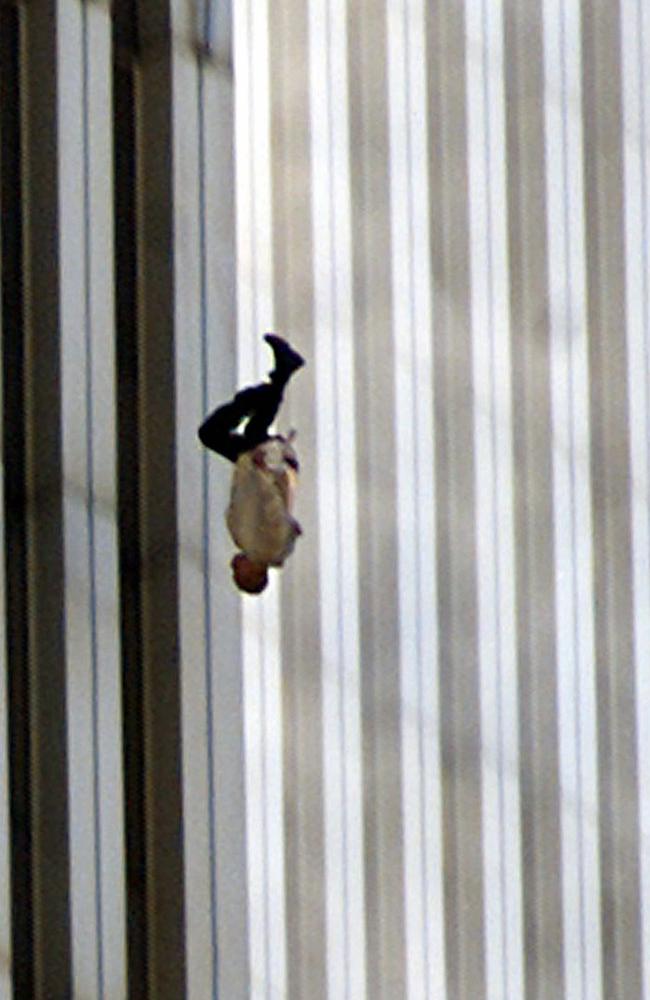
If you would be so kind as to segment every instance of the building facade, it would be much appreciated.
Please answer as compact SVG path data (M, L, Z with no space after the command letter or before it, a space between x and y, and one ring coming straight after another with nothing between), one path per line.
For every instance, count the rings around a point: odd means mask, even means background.
M9 997L153 1000L650 1000L650 240L650 11L638 0L213 0L0 0L0 234L3 440L3 669L0 690L0 995ZM210 408L269 369L264 331L283 333L308 359L288 391L278 428L297 427L302 470L298 514L305 533L263 598L242 598L231 586L225 525L230 469L200 447L195 430Z

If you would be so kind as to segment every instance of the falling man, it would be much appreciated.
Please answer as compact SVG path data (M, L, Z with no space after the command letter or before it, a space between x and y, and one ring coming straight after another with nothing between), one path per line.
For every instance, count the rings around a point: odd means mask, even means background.
M233 557L231 565L235 582L239 589L250 594L261 594L268 582L268 567L281 567L293 550L296 539L303 531L292 513L298 470L298 461L293 446L294 430L286 437L268 433L283 399L284 389L294 372L304 365L304 360L282 337L269 333L264 338L274 352L275 364L268 381L241 390L227 403L217 408L200 426L198 435L203 445L234 463L230 502L226 515L226 523L239 552Z

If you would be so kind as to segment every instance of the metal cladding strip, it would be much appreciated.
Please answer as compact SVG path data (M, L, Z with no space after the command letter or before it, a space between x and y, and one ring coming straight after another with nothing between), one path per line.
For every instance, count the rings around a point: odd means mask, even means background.
M179 48L174 55L174 158L179 165L174 201L175 209L182 215L185 238L175 247L176 377L177 492L179 537L179 614L182 684L184 869L187 900L186 919L187 997L216 997L218 969L216 938L217 893L215 859L215 799L213 769L213 721L214 701L211 685L213 668L213 632L218 626L211 616L212 544L207 477L211 456L201 447L195 432L214 400L207 401L205 355L209 349L203 284L206 265L204 239L204 156L201 131L204 112L202 83L203 65L193 50ZM177 9L177 29L188 31L187 12Z
M359 621L364 802L364 861L367 994L377 1000L387 1000L407 994L407 973L404 876L404 818L402 806L402 712L399 631L398 529L396 520L398 475L396 457L399 451L395 417L395 395L391 234L391 200L388 61L388 7L369 0L347 5L349 107L351 202L353 277L357 483L358 499L357 524L360 559ZM417 715L410 712L409 725L417 737Z
M327 931L328 995L346 1000L363 1000L366 996L360 705L357 535L356 530L357 489L356 478L352 282L347 65L346 5L342 0L311 0L309 7L309 35L312 175L311 207L313 252L316 406L318 458L319 569L321 598L321 633Z
M421 124L426 121L425 30L425 4L403 5L391 2L388 6L387 39L390 136L391 247L395 376L395 435L400 444L397 453L397 512L399 559L399 624L401 679L402 808L404 827L404 893L408 993L410 997L446 997L443 927L441 781L438 687L438 635L435 542L435 495L432 382L432 317L428 204L427 133Z
M87 167L87 204L91 221L86 240L89 253L87 299L93 313L85 333L93 339L88 361L88 403L94 439L87 438L87 455L94 486L94 554L88 565L97 578L93 596L96 605L95 636L97 670L93 724L96 765L94 780L98 898L102 937L104 995L108 997L124 988L126 977L126 897L124 851L124 802L122 744L117 734L122 731L119 623L116 453L114 304L113 291L113 186L111 136L111 106L106 94L111 94L111 29L109 4L94 4L86 13L86 67L87 79L85 109L88 124Z
M19 618L12 610L10 599L9 562L14 562L11 538L23 535L23 513L15 501L24 488L23 434L18 431L24 420L24 413L11 413L12 403L22 411L22 341L23 322L22 275L23 258L21 197L20 52L20 13L16 8L2 7L0 11L0 252L0 335L2 339L0 408L3 418L2 461L2 478L0 482L0 544L4 555L0 572L0 607L2 611L0 630L0 701L2 705L0 716L0 887L0 994L10 996L12 987L12 887L12 877L10 739L9 734L10 694L9 671L13 665L10 647L12 631L10 620ZM24 626L15 621L13 635L20 634ZM29 864L23 863L23 881L29 877ZM17 595L13 593L23 603L26 594ZM14 499L13 517L9 508Z
M582 109L584 137L585 250L587 270L591 469L593 533L598 772L603 996L609 997L635 996L641 993L640 877L635 716L628 710L635 697L633 574L629 431L627 393L626 294L625 262L621 34L620 6L588 1L581 5L582 47Z
M650 234L650 159L647 152L647 138L650 128L650 11L640 0L625 0L621 5L621 33L624 141L624 198L629 430L631 466L631 520L633 544L633 572L636 684L637 756L640 849L640 925L641 955L644 996L650 994L650 782L650 730L647 721L650 716L650 524L648 501L650 493Z
M546 229L542 9L509 3L504 11L508 213L515 511L515 542L516 628L518 663L519 734L522 854L526 861L522 868L525 995L532 1000L552 1000L564 994L560 814L554 581L552 441L549 355L548 264Z
M173 52L174 94L173 114L175 226L184 235L175 246L175 392L178 475L176 483L179 538L179 613L182 685L184 872L187 898L186 919L187 997L217 998L223 989L235 996L247 993L248 967L246 927L243 785L241 745L241 698L231 700L232 675L240 676L238 601L230 591L228 561L223 554L223 506L230 474L226 462L201 447L196 430L206 415L232 391L235 358L234 301L224 290L233 279L227 269L222 277L220 257L214 254L213 227L220 214L226 227L233 203L220 198L223 183L233 183L227 164L233 147L227 119L219 108L225 84L226 102L231 100L229 84L220 78L215 59L208 59L206 49L177 44ZM191 6L181 3L174 6L174 35L185 40L194 29ZM226 785L218 772L219 740L227 739L232 758ZM218 862L220 837L228 843L231 867L223 881L223 896ZM234 241L232 226L224 229L223 257L231 260ZM226 888L233 879L238 882L238 900ZM223 697L217 698L216 673L219 666ZM219 925L224 919L231 926L224 941ZM215 143L212 137L215 124L224 129ZM215 379L215 357L222 375ZM229 801L228 809L220 809L220 802Z
M9 766L8 755L4 750L8 745L7 713L3 710L0 714L0 744L3 749L0 755L0 995L9 996L11 991L11 911L10 850L9 794ZM0 617L0 701L3 706L7 704L7 646L5 617L4 612ZM5 574L3 570L0 574L0 607L6 608L6 595ZM0 522L0 545L4 551L5 540L4 517ZM0 506L4 509L4 494L3 481L0 479ZM0 335L2 332L2 320L0 314ZM0 262L0 278L2 273L2 266ZM3 402L0 395L0 409Z
M484 880L484 922L486 938L486 996L492 1000L514 1000L523 994L522 883L520 820L516 634L515 624L512 430L508 247L507 237L502 7L486 0L466 0L466 35L470 230L476 492L476 530L479 618Z
M441 746L443 766L442 790L444 914L446 980L449 997L468 996L481 1000L485 994L484 881L483 876L480 672L479 668L476 537L476 487L473 408L471 296L469 258L468 140L465 18L463 6L451 0L440 5L426 5L428 109L432 125L429 131L429 186L431 269L435 334L433 338L436 469L436 559L439 637L438 646Z
M68 748L70 803L70 877L73 941L73 992L99 998L126 989L122 760L119 740L107 736L121 731L114 413L112 182L110 135L110 24L108 6L61 3L58 20L59 97L58 120L62 137L60 164L61 338L64 503ZM78 144L64 139L72 134L82 137Z
M241 601L233 586L229 570L233 547L222 517L228 502L231 470L228 463L214 455L204 454L203 489L204 582L206 605L206 636L214 634L205 663L207 685L211 696L211 712L204 706L208 752L212 757L211 846L211 933L217 958L212 981L213 992L220 997L249 995L249 950L247 921L246 818L244 779ZM223 197L223 190L234 190L234 104L229 5L221 3L216 11L214 57L203 63L197 84L201 141L199 145L202 282L202 378L207 410L228 397L235 387L237 358L235 276L235 200ZM205 994L196 989L197 1000Z
M251 997L269 998L284 995L286 988L286 934L284 881L283 773L280 677L281 658L278 578L271 570L268 588L262 597L243 596L243 675L246 777L250 983ZM274 329L271 217L271 173L269 65L269 10L266 3L254 4L250 0L234 9L235 123L238 272L238 385L259 381L272 366L271 352L261 339L263 333Z
M593 594L592 507L589 464L590 446L583 176L583 153L581 109L581 48L579 3L544 0L546 160L551 355L557 640L565 985L566 1000L602 1000L602 949L600 915L600 893Z
M123 757L125 875L128 888L128 918L126 932L127 974L131 1000L143 1000L147 987L148 948L145 892L132 891L145 868L146 849L145 806L143 791L145 734L142 724L142 659L141 512L139 502L142 476L141 461L141 431L139 424L141 350L138 340L138 279L140 259L137 176L138 171L137 108L135 53L137 30L134 7L129 0L122 0L113 7L113 76L112 97L114 157L115 328L117 467L117 504L118 510L122 684L122 729L119 735Z
M60 340L63 297L79 279L77 274L64 273L63 226L82 226L78 208L67 220L60 200L65 142L59 127L59 89L65 86L66 67L61 63L57 28L62 4L52 0L24 11L24 31L21 48L24 59L22 116L27 125L24 138L25 300L25 505L27 560L25 581L26 697L22 709L29 734L22 746L23 760L15 763L30 770L27 796L12 833L19 843L29 827L27 847L31 884L21 905L30 925L30 940L23 940L13 955L17 989L35 997L72 995L72 932L70 912L70 847L66 699L67 667L66 663L63 492L61 366Z
M136 911L144 914L144 941L138 941L138 952L146 947L145 980L132 978L129 989L182 997L186 987L186 951L181 734L182 696L179 584L178 455L176 421L176 336L182 336L182 327L177 322L177 297L182 295L182 282L175 267L176 240L182 240L175 212L175 184L181 173L177 154L173 100L182 34L175 35L175 17L180 3L138 5L137 123L138 223L137 405L134 415L138 423L138 582L140 646L135 668L140 673L141 691L133 707L140 720L142 739L134 742L141 784L137 789L136 821L142 825L137 849L143 863L137 880Z
M317 448L313 249L311 215L311 148L308 41L308 5L301 0L274 0L270 44L272 149L274 316L278 332L287 337L307 361L288 386L278 421L278 430L296 429L300 471L296 513L304 532L281 574L282 606L282 663L286 909L287 927L287 999L298 1000L303 996L323 1000L327 993L326 902L324 804L322 791L325 747L323 739L320 592L318 565L318 467Z

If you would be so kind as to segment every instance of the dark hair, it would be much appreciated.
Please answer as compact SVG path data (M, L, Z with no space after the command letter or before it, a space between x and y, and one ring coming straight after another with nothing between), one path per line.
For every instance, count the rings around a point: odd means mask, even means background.
M236 586L243 592L255 595L263 592L268 583L267 567L261 563L255 563L244 553L237 553L230 562Z

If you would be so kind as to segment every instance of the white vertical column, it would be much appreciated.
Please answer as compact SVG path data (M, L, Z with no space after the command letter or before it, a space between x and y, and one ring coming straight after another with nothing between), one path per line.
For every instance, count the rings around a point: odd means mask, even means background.
M210 600L212 585L212 526L217 531L221 521L218 514L213 523L207 515L205 483L213 457L203 452L197 438L197 428L207 413L203 396L205 317L202 307L201 274L204 263L201 237L201 176L199 66L195 52L179 45L172 50L174 87L173 128L176 185L174 201L178 224L184 235L175 245L175 322L177 477L179 552L179 615L182 675L183 792L187 970L187 989L190 1000L216 997L217 969L216 913L217 899L214 816L215 804L212 751L214 703L210 686L212 673ZM179 37L189 37L192 26L179 17L174 25ZM221 568L214 565L214 578Z
M398 506L400 671L401 675L402 802L404 838L404 899L406 918L406 955L409 998L436 1000L446 997L443 911L440 741L437 666L434 445L432 383L432 308L430 278L425 47L425 4L420 0L389 0L387 14L390 146L391 251L395 376Z
M353 334L347 64L346 3L342 0L309 0L313 258L314 264L315 369L318 453L318 505L321 605L321 636L325 788L326 882L328 994L334 1000L362 1000L365 996L365 957L359 666L358 579L356 523L357 504L355 472Z
M593 568L591 508L587 317L584 230L583 145L581 114L581 61L580 6L578 0L543 0L544 31L547 216L549 259L549 304L551 331L551 364L557 637L565 983L567 1000L600 1000L602 994L598 806L593 599Z
M243 662L244 684L249 923L252 997L274 999L286 995L286 940L284 888L281 668L278 577L271 571L268 589L261 597L243 596ZM269 53L269 8L266 2L245 1L234 6L235 120L238 280L239 384L260 380L273 364L272 354L261 338L264 332L274 329L272 271Z
M74 992L83 997L120 996L126 993L124 871L119 618L117 580L114 381L112 195L110 18L108 4L81 4L64 0L58 5L59 124L61 137L59 196L61 255L61 346L66 596L67 709L70 797L70 846Z
M523 995L522 885L520 823L514 542L509 287L506 222L507 218L503 59L503 14L500 0L466 0L466 49L471 273L476 491L476 528L481 718L484 890L484 922L486 937L486 996L491 1000L516 1000Z
M647 149L650 131L650 10L643 0L624 0L621 4L621 33L623 82L626 280L626 297L630 452L632 485L631 492L636 670L636 694L642 926L640 935L645 991L650 991L650 782L650 732L647 725L650 714L650 521L648 506L650 487L650 207L648 196L650 188L650 156Z
M229 498L231 469L226 461L204 452L203 536L206 540L205 573L210 582L206 594L211 664L206 656L206 679L212 711L206 712L206 731L213 727L207 750L212 754L212 784L211 823L215 839L212 846L213 892L216 897L216 918L217 979L214 997L249 996L249 958L246 893L246 806L244 786L244 723L241 624L241 601L233 584L229 567L234 549L223 518ZM205 409L227 399L234 389L237 371L235 272L235 214L232 200L223 196L224 191L234 192L233 131L233 81L222 54L225 47L230 58L230 39L224 39L224 3L219 3L215 29L215 60L202 66L199 90L202 174L200 203L202 215L202 321ZM203 1000L205 994L197 990L195 1000Z
M215 802L213 746L214 699L211 684L213 670L212 641L212 589L222 567L212 566L213 534L221 526L221 517L209 510L210 493L207 482L211 462L219 461L202 450L196 431L207 411L204 389L207 346L207 318L202 285L203 270L207 265L203 235L205 200L202 140L203 92L200 76L203 71L194 49L180 44L172 46L174 92L173 119L173 148L175 167L174 209L177 232L174 279L176 388L177 480L179 551L179 614L182 675L184 855L185 859L186 899L187 985L190 1000L216 997L218 979ZM189 7L178 4L173 9L173 32L177 40L191 38L195 26L191 21Z

